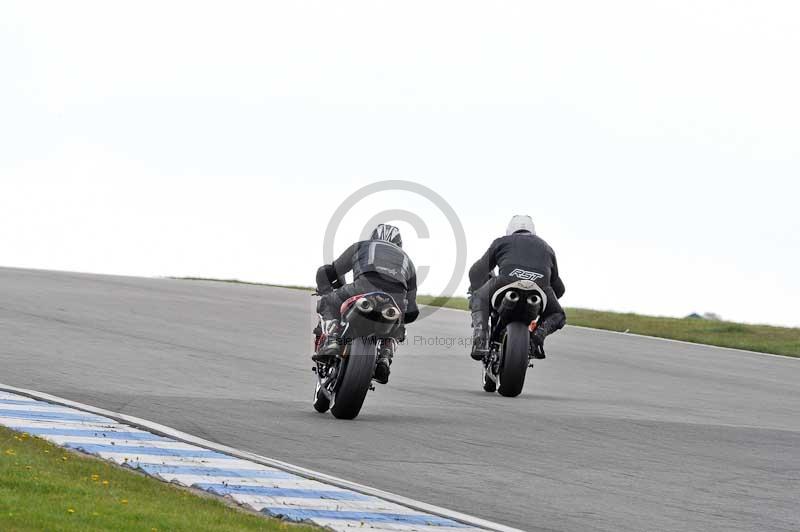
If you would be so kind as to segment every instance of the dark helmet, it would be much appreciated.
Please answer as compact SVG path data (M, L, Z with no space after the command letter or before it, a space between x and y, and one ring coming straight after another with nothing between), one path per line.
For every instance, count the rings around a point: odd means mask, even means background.
M371 237L372 240L381 240L389 242L401 247L402 247L402 240L399 229L394 226L386 224L379 224L373 231Z

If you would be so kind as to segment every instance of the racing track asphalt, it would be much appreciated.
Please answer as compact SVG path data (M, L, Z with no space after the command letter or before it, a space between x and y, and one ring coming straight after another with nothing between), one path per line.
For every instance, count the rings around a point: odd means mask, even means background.
M2 268L0 272L0 382L36 390L155 421L207 439L526 530L679 531L795 531L800 527L800 360L569 327L549 340L548 358L530 371L523 395L513 400L480 391L478 366L469 360L464 348L446 346L470 333L465 313L444 309L409 328L409 342L398 352L390 384L370 394L359 419L349 422L314 413L310 404L313 376L309 359L314 299L304 291L237 284L105 276Z

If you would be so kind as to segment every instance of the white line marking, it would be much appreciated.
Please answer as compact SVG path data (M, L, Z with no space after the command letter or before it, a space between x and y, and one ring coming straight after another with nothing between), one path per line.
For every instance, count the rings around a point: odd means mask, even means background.
M274 470L274 468L267 468L260 464L245 460L218 459L206 458L199 459L186 457L176 457L172 456L168 457L158 456L143 456L135 460L129 460L128 463L135 467L140 463L142 467L149 466L193 466L211 468L227 469L231 468L239 470L246 469L255 471Z
M278 478L274 479L266 478L252 478L242 477L220 476L188 475L184 474L161 474L162 477L190 486L197 484L224 484L248 486L261 487L278 487L304 489L336 491L344 491L339 488L313 480L301 478L293 479L288 479ZM238 466L238 462L230 464L235 467Z
M23 400L31 402L35 402L35 400L31 398L27 397L23 397L5 392L0 392L0 399L11 400Z
M83 422L79 421L63 421L13 418L2 416L2 412L0 412L0 424L7 426L17 426L28 427L32 430L41 429L68 429L95 430L100 433L105 432L109 433L116 432L135 432L148 433L130 426L116 423L100 423L92 421Z
M416 510L384 501L379 499L367 501L341 501L320 499L312 500L300 498L278 497L267 497L259 495L238 495L236 499L258 510L267 507L275 508L296 509L327 510L366 511L405 514L414 515L420 513Z
M130 440L105 437L65 436L44 434L38 437L49 440L59 445L67 443L84 444L113 445L130 447L155 448L183 450L190 450L197 449L197 447L183 442L175 441Z
M11 410L16 411L21 411L43 413L66 414L71 413L75 414L75 409L54 405L44 405L33 402L31 405L11 404L4 404L0 403L0 416L5 411Z
M385 523L377 523L373 524L355 520L349 521L330 519L325 519L315 518L315 522L325 526L338 529L343 528L352 528L362 530L393 532L465 532L465 528L459 528L439 526L416 525Z
M154 465L165 465L177 459L182 460L181 465L192 465L203 464L209 467L226 467L236 462L232 459L218 459L198 457L151 454L128 452L101 451L91 453L106 459L109 459L121 464L144 463L148 463Z

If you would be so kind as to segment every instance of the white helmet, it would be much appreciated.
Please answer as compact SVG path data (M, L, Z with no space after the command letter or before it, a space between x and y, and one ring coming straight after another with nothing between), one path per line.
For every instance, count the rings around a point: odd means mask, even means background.
M510 235L515 233L524 231L532 234L536 234L534 222L530 216L526 215L514 215L510 221L505 235Z

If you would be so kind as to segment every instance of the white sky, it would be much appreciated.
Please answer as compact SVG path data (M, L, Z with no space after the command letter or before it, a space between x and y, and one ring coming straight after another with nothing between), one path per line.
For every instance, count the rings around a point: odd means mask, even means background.
M693 311L712 311L736 320L800 326L800 217L797 212L800 189L800 5L793 1L379 2L4 2L0 9L0 265L140 275L196 275L309 285L322 258L323 232L335 208L358 187L387 178L420 181L442 195L458 213L468 235L468 263L477 259L514 213L531 213L541 234L555 248L567 287L566 305L680 316ZM336 240L337 251L358 237L362 224L378 211L403 207L424 217L432 236L418 240L405 224L407 248L418 265L432 265L422 293L438 293L452 270L454 248L448 223L428 202L405 193L382 193L351 211Z

